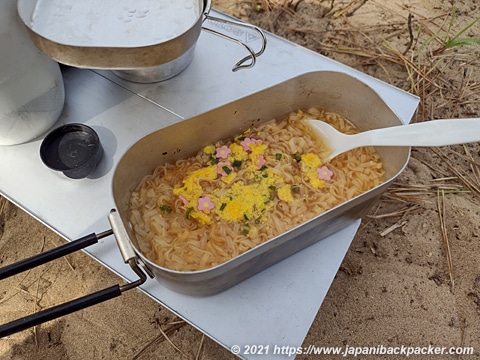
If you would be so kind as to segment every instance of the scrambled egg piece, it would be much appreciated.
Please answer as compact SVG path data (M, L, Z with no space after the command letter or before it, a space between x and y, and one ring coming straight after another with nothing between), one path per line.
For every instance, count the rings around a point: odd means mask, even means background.
M287 185L284 185L279 188L277 193L280 200L287 202L290 202L294 200L291 189L291 185L285 184Z
M267 147L267 145L262 143L256 143L252 144L249 144L250 150L251 148L250 158L253 162L259 155L265 154L264 153Z
M206 224L212 223L211 222L212 220L210 216L201 211L193 210L192 210L189 216L194 219L195 219L201 223Z
M228 184L228 183L232 182L235 178L237 174L235 173L237 172L232 171L229 175L225 176L222 177L221 180L226 183Z
M317 188L323 188L325 184L325 181L319 179L317 170L322 164L320 158L316 154L309 153L301 155L300 168L303 174L309 181L311 185Z
M262 222L266 220L263 213L274 204L271 201L271 188L275 181L274 176L267 176L261 181L250 184L246 184L239 182L232 185L231 189L221 196L218 200L220 206L217 213L221 219L228 221L247 221L254 220Z
M188 212L189 216L203 223L210 223L211 219L207 214L196 210L198 200L203 194L203 190L200 184L199 185L200 180L214 180L217 176L217 165L211 165L206 167L196 170L191 173L182 181L183 185L182 187L173 188L173 194L182 197L188 203L184 204L186 208L194 208Z
M200 180L214 180L217 176L217 165L211 165L206 167L196 170L191 173L182 181L183 185L182 187L178 187L173 190L174 195L182 196L190 203L193 201L197 201L200 196L202 196L203 190L199 183Z
M232 143L229 147L232 152L229 156L228 160L232 162L237 161L244 161L248 159L248 153L244 150L242 146L236 143Z
M215 146L213 145L209 145L204 148L204 153L209 154L214 154L216 150Z

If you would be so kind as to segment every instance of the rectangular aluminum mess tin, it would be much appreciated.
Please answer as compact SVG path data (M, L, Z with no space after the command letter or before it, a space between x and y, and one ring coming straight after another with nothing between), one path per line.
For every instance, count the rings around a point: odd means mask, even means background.
M344 73L328 71L319 71L304 74L202 114L156 131L139 140L124 154L115 171L112 186L113 195L119 216L139 256L161 284L179 293L203 296L218 293L236 284L358 220L382 194L396 177L403 171L409 160L410 147L377 147L385 168L385 181L378 186L317 216L310 220L220 265L204 270L188 272L173 271L153 263L140 253L137 241L129 223L129 205L131 193L144 177L160 165L193 155L206 145L235 136L251 127L298 110L314 107L341 114L355 124L362 131L384 127L402 125L401 121L376 92L359 80Z

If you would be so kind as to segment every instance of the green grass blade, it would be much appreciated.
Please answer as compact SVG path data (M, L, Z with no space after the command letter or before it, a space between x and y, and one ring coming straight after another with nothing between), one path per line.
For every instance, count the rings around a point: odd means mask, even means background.
M474 38L462 38L458 39L452 40L446 44L446 47L451 48L456 46L460 46L476 44L480 44L480 39Z
M477 22L480 20L480 18L478 18L476 19L460 31L452 38L451 38L449 42L456 40L458 38L465 32L469 29Z

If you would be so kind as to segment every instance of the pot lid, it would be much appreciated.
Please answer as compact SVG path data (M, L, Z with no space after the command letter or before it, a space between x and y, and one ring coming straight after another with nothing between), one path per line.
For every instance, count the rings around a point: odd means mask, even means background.
M71 46L86 47L127 48L148 46L158 44L172 39L184 33L196 23L202 13L203 1L197 0L104 0L100 1L96 0L18 0L18 12L26 26L35 33L53 42Z
M49 57L63 64L81 68L126 70L159 66L174 61L194 47L202 29L203 13L208 11L210 2L206 0L99 0L18 0L18 13L27 29L34 44Z

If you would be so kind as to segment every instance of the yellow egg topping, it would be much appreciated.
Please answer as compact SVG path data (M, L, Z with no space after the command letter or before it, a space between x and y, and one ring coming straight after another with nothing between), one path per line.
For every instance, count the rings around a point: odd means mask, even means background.
M307 181L315 188L324 188L325 180L330 180L331 172L322 163L318 155L312 153L300 154L267 154L268 146L258 139L244 136L236 137L230 144L219 143L206 146L203 151L209 158L204 167L191 172L182 180L182 184L173 189L173 193L182 201L187 219L192 219L202 224L209 224L216 219L231 222L239 222L244 224L244 235L252 235L255 231L254 224L264 223L267 219L268 210L277 202L291 202L301 200L294 194L298 193L299 185L288 183L287 179L282 176L280 171L271 171L277 165L293 166L298 169L299 175L294 177L300 181ZM237 177L241 172L241 178Z

